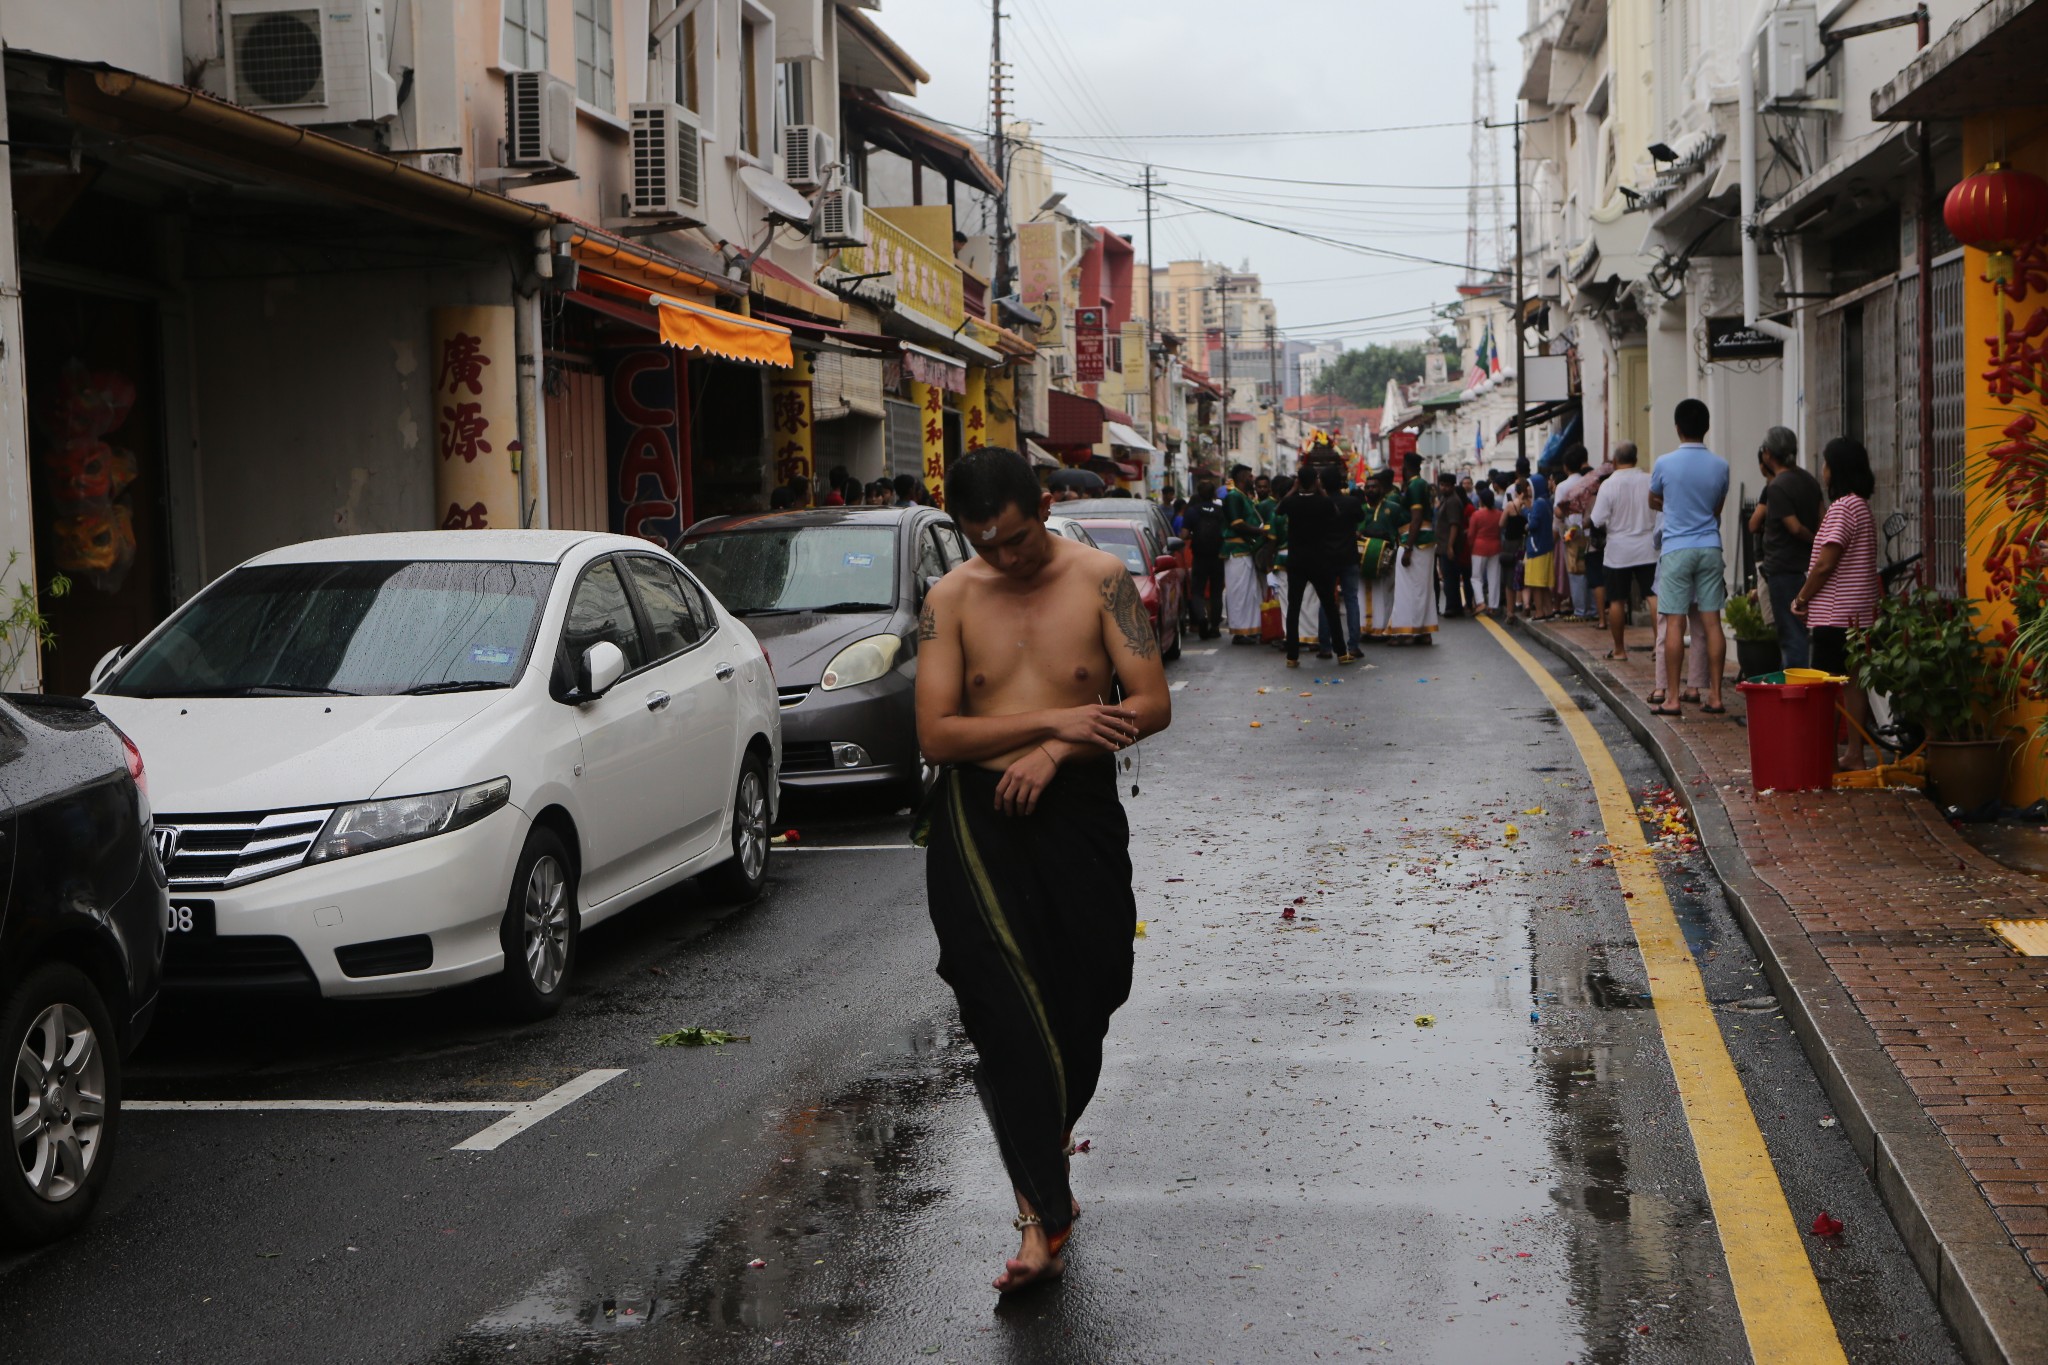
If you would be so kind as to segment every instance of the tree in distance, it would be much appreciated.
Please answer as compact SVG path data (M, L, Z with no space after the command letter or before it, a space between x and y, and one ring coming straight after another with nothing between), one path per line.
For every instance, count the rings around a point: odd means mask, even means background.
M1389 379L1399 379L1406 382L1418 379L1424 374L1424 344L1418 343L1388 345L1374 344L1347 350L1317 376L1313 388L1316 395L1339 395L1351 406L1376 407L1383 401ZM1459 349L1453 337L1440 338L1440 345L1449 360L1449 368L1456 372Z

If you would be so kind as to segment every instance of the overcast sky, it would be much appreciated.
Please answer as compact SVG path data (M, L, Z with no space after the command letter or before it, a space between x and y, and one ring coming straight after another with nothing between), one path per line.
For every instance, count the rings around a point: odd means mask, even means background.
M1452 301L1460 269L1381 257L1235 222L1166 196L1370 248L1457 263L1465 259L1474 23L1459 0L1006 0L1005 59L1012 64L1012 107L1039 127L1072 210L1133 237L1144 256L1142 194L1103 181L1137 181L1147 160L1167 186L1155 198L1155 237L1160 263L1198 256L1258 270L1288 335L1353 343L1423 336L1430 306ZM987 0L883 0L878 20L934 77L917 102L927 116L985 129L991 20ZM1511 118L1525 5L1504 0L1493 19L1497 118ZM1413 130L1347 136L1209 138L1191 134L1394 128ZM1500 178L1508 176L1509 134L1498 133Z

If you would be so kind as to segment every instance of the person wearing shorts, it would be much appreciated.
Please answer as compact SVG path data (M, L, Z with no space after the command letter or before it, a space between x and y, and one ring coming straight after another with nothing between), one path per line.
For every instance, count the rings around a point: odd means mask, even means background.
M1686 617L1697 612L1702 640L1709 666L1707 694L1701 708L1706 714L1725 714L1722 690L1726 645L1720 626L1720 612L1726 601L1725 569L1719 524L1730 482L1729 464L1703 444L1711 423L1707 406L1695 398L1679 402L1673 420L1681 445L1655 462L1651 476L1650 507L1664 514L1663 546L1658 575L1658 609L1665 642L1664 699L1653 708L1654 715L1682 715L1680 691Z

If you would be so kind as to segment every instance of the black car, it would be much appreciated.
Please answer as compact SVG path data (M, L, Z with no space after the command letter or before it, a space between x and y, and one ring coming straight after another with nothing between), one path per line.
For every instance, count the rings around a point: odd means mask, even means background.
M123 1061L147 1029L156 1003L169 908L164 867L154 843L142 758L132 743L88 701L11 694L0 701L0 1056L12 1057L12 1162L0 1171L0 1243L29 1246L65 1235L86 1218L107 1180L116 1150Z
M794 789L879 787L894 800L911 801L922 793L923 767L915 734L914 689L918 613L928 586L969 557L964 540L944 512L921 506L824 508L708 519L690 527L676 548L680 558L729 611L746 621L770 659L779 690L783 739L781 781Z

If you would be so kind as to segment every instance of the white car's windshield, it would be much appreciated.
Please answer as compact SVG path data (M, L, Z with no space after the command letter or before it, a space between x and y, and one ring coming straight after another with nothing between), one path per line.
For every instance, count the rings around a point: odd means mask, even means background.
M163 631L128 658L101 691L126 696L396 695L509 687L524 667L556 569L546 564L454 561L380 561L256 566L236 570L188 603Z
M680 558L731 613L740 616L816 611L889 610L897 600L896 531L894 527L818 525L712 533L689 541L681 548Z

